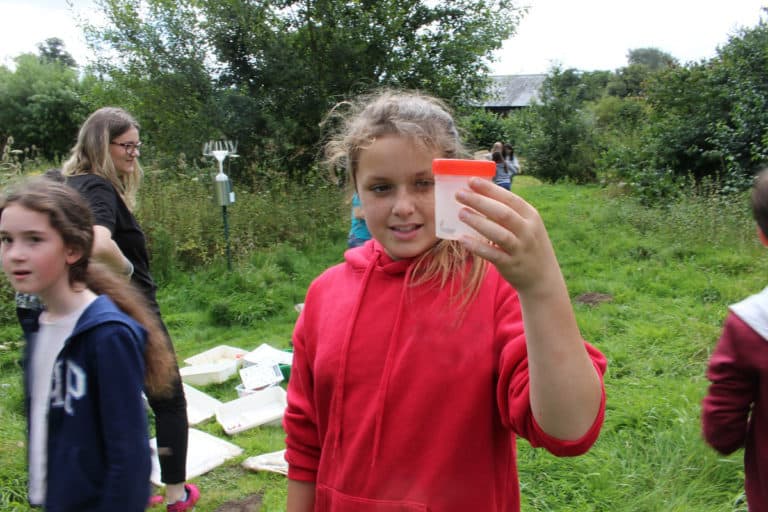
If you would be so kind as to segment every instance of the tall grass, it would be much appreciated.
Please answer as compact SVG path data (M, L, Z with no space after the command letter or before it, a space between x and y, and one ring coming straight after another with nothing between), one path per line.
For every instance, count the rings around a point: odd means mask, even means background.
M216 203L212 177L203 173L193 178L169 176L167 172L148 170L142 189L137 216L147 235L153 259L153 271L161 280L176 269L193 270L224 260L228 243L232 260L240 263L247 262L255 251L267 249L286 242L299 249L305 249L325 240L342 241L346 235L340 225L344 220L343 191L318 175L303 185L286 182L257 182L235 188L236 201L224 209ZM228 235L225 231L225 218Z
M718 336L727 305L763 287L768 261L755 237L745 195L725 198L709 190L694 190L666 208L648 209L627 198L592 186L542 185L527 176L518 176L513 188L541 211L563 268L583 335L605 353L610 363L606 380L608 407L603 433L593 449L582 457L562 460L518 442L523 511L745 511L741 454L723 458L704 445L700 435L700 401L706 390L705 364ZM154 254L166 252L168 271L159 296L180 360L211 347L226 344L251 349L264 342L287 348L296 314L294 304L302 301L307 285L322 269L342 259L349 212L340 192L331 187L326 190L289 189L240 194L231 212L236 264L230 273L224 264L221 240L221 216L202 184L157 178L150 178L143 190L142 221L151 233ZM243 456L196 479L204 494L197 511L215 511L222 503L257 493L263 494L263 511L285 510L285 478L279 475L247 472L238 465L246 457L283 448L284 433L278 428L257 428L228 439L246 450ZM13 345L1 353L0 450L4 463L0 468L0 510L29 510L24 503L23 421L19 370L15 363L20 349L17 329L12 324L0 330ZM236 379L203 390L223 400L234 399ZM579 298L595 291L611 297L607 302L585 304ZM196 427L226 438L215 420Z

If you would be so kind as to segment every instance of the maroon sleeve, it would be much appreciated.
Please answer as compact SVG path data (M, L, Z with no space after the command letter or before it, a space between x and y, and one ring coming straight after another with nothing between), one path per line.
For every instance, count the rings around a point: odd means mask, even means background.
M707 368L707 377L711 383L702 405L702 421L703 435L708 444L723 454L728 454L743 446L747 431L747 424L752 404L755 400L758 387L758 371L751 363L750 354L760 353L766 341L737 316L729 312L723 331Z

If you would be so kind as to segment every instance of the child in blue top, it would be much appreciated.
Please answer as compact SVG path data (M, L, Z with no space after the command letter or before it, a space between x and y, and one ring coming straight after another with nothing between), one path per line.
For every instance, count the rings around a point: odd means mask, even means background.
M358 195L355 191L352 198L351 223L348 239L348 248L353 248L364 244L366 241L371 239L371 234L367 226L362 210L362 205Z
M92 216L87 205L72 188L40 177L10 190L0 200L0 244L3 270L13 287L20 293L33 294L42 299L46 309L26 319L22 326L27 340L23 361L28 434L29 502L50 512L118 511L137 512L145 510L149 495L150 457L146 414L142 397L143 389L162 394L170 391L174 356L166 348L164 333L139 294L127 282L104 268L88 264L93 244Z

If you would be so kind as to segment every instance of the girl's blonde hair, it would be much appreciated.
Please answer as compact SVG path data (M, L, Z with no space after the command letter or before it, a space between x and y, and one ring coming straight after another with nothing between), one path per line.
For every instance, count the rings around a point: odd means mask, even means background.
M448 105L439 99L416 91L382 90L335 106L322 124L329 124L341 121L338 130L325 145L326 164L332 169L344 168L350 184L356 189L356 177L361 153L378 137L395 135L408 138L445 158L459 158L467 156ZM487 261L472 256L458 241L440 240L434 247L418 258L413 271L413 286L438 278L441 286L449 282L453 284L453 277L457 275L462 283L461 290L454 290L462 297L462 303L467 304L477 293L487 267Z
M115 107L104 107L95 111L88 117L79 130L77 141L68 159L63 165L63 175L70 176L85 174L95 174L109 181L115 188L130 210L134 210L136 203L136 197L143 173L137 159L135 163L135 171L131 173L118 173L111 158L109 147L113 140L132 128L140 129L138 122L125 110Z
M37 177L21 183L9 189L0 198L0 218L5 208L14 204L47 215L52 228L61 235L65 247L83 255L68 268L70 285L83 284L95 293L108 295L117 306L143 326L148 334L144 355L145 365L145 388L153 395L168 396L173 388L176 362L174 353L170 349L170 342L157 317L151 310L141 292L102 265L89 262L94 239L92 214L87 204L77 191L66 185L43 177Z

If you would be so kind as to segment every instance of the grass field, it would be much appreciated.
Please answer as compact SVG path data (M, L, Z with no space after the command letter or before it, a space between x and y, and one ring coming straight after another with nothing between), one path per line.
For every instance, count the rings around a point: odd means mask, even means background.
M764 287L768 260L755 235L745 197L721 199L712 194L692 192L671 207L643 209L628 198L605 189L568 185L543 185L528 176L518 176L512 188L541 210L565 275L583 336L604 352L610 362L606 380L608 407L602 435L590 453L574 459L559 459L518 442L523 511L688 511L703 512L744 511L742 452L723 458L704 445L700 435L700 401L706 390L705 364L718 336L727 305ZM158 294L180 360L222 343L251 350L261 343L288 348L295 316L294 303L301 302L307 285L322 269L342 259L346 218L339 219L339 235L301 250L286 243L255 251L229 273L221 262L194 273L171 275ZM256 428L228 438L214 419L196 427L243 447L245 454L195 480L203 492L197 512L215 511L226 502L260 493L263 511L284 511L286 482L282 475L248 472L239 465L246 457L283 448L284 433L278 428ZM16 364L21 347L16 325L0 326L0 419L0 510L30 511L25 502L24 423L22 411L21 375ZM235 399L235 379L202 389L222 400Z

